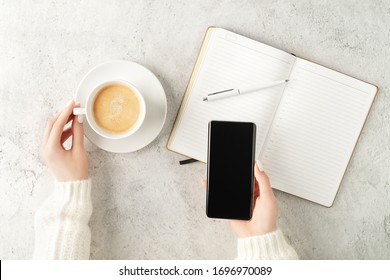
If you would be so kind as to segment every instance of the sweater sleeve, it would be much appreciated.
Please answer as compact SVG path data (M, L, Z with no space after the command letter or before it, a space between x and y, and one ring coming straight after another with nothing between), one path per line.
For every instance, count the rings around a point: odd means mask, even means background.
M91 190L91 179L79 181L56 182L55 187L53 192L36 212L34 224L35 228L35 244L34 248L33 259L89 259L91 236L91 232L88 223L92 213Z
M277 229L276 231L263 235L244 238L239 238L237 246L238 248L238 254L237 259L258 259L269 260L276 259L283 260L294 259L298 259L298 256L295 250L287 243L281 230Z

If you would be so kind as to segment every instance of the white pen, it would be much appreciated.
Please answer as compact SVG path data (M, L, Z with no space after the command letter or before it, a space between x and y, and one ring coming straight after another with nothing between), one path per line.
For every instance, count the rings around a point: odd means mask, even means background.
M247 88L237 89L239 88L232 88L212 93L208 94L207 97L203 98L203 101L212 101L224 98L238 95L253 92L273 87L278 85L287 83L289 80L285 79L287 80L281 80L275 81L271 83L262 85L257 87Z

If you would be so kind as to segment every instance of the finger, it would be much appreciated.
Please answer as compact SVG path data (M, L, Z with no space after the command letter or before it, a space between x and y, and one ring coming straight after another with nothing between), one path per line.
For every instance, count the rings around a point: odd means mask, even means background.
M64 127L68 121L68 119L72 116L72 112L74 107L74 101L72 100L66 108L62 111L57 119L54 124L50 134L49 141L54 141L52 142L56 143L60 142L61 137Z
M73 114L69 116L66 122L66 124L67 124L74 119L75 115L74 116Z
M72 136L72 128L71 127L64 130L61 136L61 144L62 144L68 139L69 139L70 136Z
M61 112L62 111L60 111L56 113L47 123L44 134L44 138L43 144L47 144L46 143L50 135L50 133L54 124L58 118ZM71 121L72 120L74 116L72 115L68 117L67 123Z
M258 198L260 194L259 185L256 179L254 181L254 195L253 195L256 200L257 196Z
M72 148L73 150L73 148L77 149L84 148L84 131L83 124L79 122L78 118L81 116L75 116L74 120L72 124L73 139Z
M260 197L257 197L254 201L253 209L255 209L257 205L260 205L261 203Z
M60 114L60 112L58 112L58 113L48 120L48 121L45 128L42 144L44 146L47 142L48 139L50 135L50 133L55 122Z
M202 182L203 189L206 190L207 182L205 179L202 179L201 184Z
M259 165L256 160L255 168L254 166L255 177L258 183L259 187L260 195L267 194L271 194L273 193L271 188L268 176L264 172L260 170Z
M63 132L61 136L61 140L60 140L62 148L65 150L67 150L64 146L63 144L72 136L72 131L71 127L66 128L68 129L63 130ZM72 115L68 118L67 123L68 123L74 119L74 116Z

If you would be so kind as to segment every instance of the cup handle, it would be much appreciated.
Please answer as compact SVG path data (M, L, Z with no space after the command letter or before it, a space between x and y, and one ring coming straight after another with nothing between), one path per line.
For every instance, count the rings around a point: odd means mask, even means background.
M85 115L86 113L86 108L82 108L76 107L78 108L73 108L73 114L76 115Z
M86 108L82 108L78 107L77 108L73 108L73 114L76 115L77 115L77 120L79 123L83 123L83 117L84 119L83 115L86 115Z

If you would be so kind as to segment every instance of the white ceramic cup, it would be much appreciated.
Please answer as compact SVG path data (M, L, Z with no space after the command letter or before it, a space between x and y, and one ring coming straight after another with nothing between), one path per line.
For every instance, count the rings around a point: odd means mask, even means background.
M120 80L112 80L103 83L99 85L89 93L84 108L73 108L73 115L85 115L87 121L90 126L96 133L105 138L110 139L120 139L125 138L135 133L141 126L145 118L146 112L145 100L142 95L136 87L130 83L126 81ZM140 112L137 120L133 126L128 130L124 132L120 133L113 133L106 130L100 127L97 123L94 118L93 110L93 106L95 99L97 95L102 89L112 85L121 85L130 88L131 90L136 96L139 102L140 108Z

